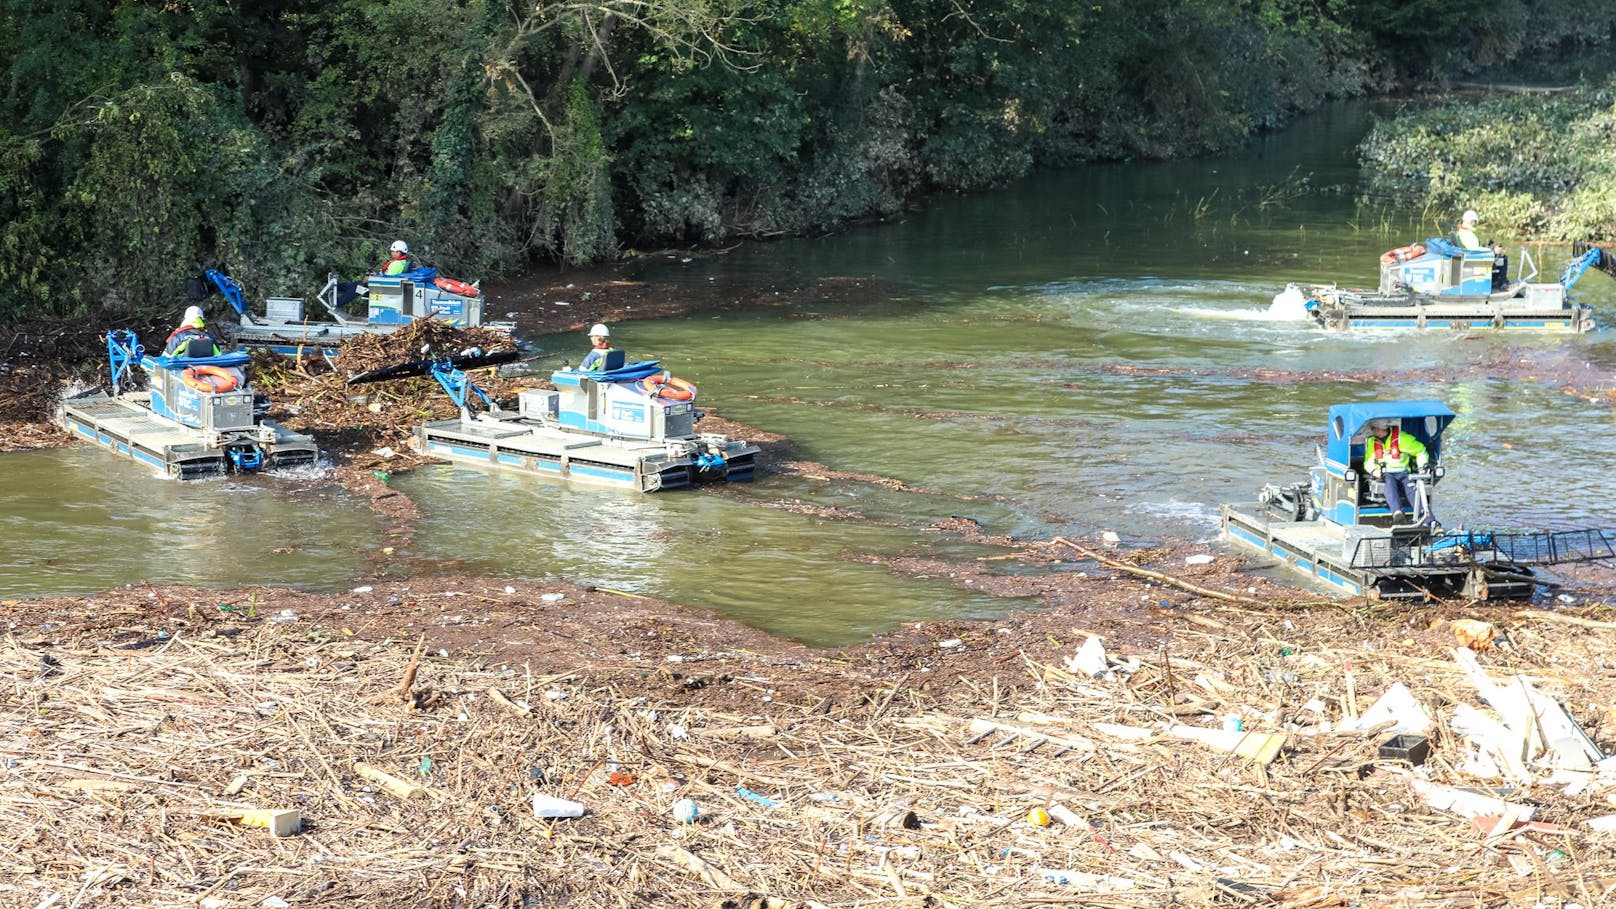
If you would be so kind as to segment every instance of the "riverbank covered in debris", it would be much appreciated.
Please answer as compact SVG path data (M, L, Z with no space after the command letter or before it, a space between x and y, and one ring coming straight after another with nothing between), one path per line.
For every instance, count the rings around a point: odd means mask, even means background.
M584 905L856 905L1351 906L1600 905L1616 883L1616 778L1601 756L1616 745L1616 670L1607 663L1616 624L1579 602L1553 609L1359 607L1297 600L1228 559L1167 550L1129 551L1083 541L1025 545L1018 558L1043 562L1046 609L994 621L909 624L866 645L815 651L674 604L562 583L463 578L377 582L344 594L132 586L89 598L6 602L12 631L0 655L11 708L0 714L0 801L15 833L0 888L9 904L33 906L514 906L563 901ZM536 817L538 795L582 804L581 818ZM700 814L684 824L673 807L687 798Z

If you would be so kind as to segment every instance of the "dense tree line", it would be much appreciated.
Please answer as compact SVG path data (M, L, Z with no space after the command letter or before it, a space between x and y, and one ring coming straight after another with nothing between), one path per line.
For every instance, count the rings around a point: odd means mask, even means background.
M1588 86L1549 97L1516 95L1409 109L1375 126L1358 150L1373 185L1382 190L1410 191L1430 209L1450 213L1470 208L1482 213L1481 236L1487 239L1510 239L1616 241L1616 78L1600 86Z
M306 291L330 270L354 275L381 258L387 241L404 236L430 263L481 276L542 260L589 264L632 246L814 231L851 219L892 213L921 192L987 187L1036 168L1131 156L1165 157L1215 151L1327 99L1410 79L1438 78L1563 41L1608 39L1616 9L1597 0L1499 0L1461 15L1436 0L1085 0L414 0L3 0L5 85L0 132L0 315L82 312L99 306L172 308L197 263L226 263L256 296Z

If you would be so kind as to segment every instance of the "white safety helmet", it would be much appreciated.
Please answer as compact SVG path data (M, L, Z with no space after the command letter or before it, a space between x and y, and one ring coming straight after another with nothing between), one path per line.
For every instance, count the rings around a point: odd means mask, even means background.
M203 324L204 316L203 310L199 307L194 305L187 308L181 321L181 325L191 325L193 323L199 327Z
M1370 420L1369 427L1370 431L1389 430L1391 427L1391 422L1383 419Z
M390 249L392 252L399 253L408 254L409 250L407 243L400 239L392 242Z
M593 337L610 337L610 330L603 324L598 323L591 326L588 332L588 336Z
M1475 210L1465 210L1461 219L1461 223L1468 224L1473 224L1479 222L1479 216Z

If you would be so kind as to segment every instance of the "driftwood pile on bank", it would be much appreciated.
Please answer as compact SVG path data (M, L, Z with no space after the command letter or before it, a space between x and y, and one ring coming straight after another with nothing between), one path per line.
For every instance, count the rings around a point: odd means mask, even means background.
M287 357L262 352L254 355L253 372L255 385L272 399L274 416L291 429L315 434L324 449L345 454L356 467L402 469L418 464L422 459L408 450L407 442L416 425L426 420L453 418L457 411L434 379L424 376L352 387L345 384L348 376L379 367L423 359L423 346L439 354L453 354L476 346L491 351L513 347L511 336L485 328L459 328L423 319L390 334L366 334L346 340L339 350L335 368L319 355ZM533 380L500 379L491 371L477 372L475 381L497 401L509 401L520 387L533 387Z
M363 643L290 614L255 615L252 603L172 603L173 624L73 640L54 628L15 634L0 649L0 673L11 709L0 714L0 810L9 822L0 903L23 906L523 906L536 904L714 906L1347 906L1604 905L1616 887L1611 778L1598 767L1553 767L1557 745L1529 733L1516 744L1523 773L1490 779L1469 743L1488 722L1517 723L1479 690L1471 659L1500 691L1535 689L1544 730L1552 704L1608 742L1616 681L1604 667L1615 625L1521 612L1487 639L1428 628L1369 627L1348 614L1267 616L1230 607L1186 621L1158 649L1109 653L1096 641L1051 664L997 644L1006 628L984 627L910 655L910 666L969 665L949 686L921 693L914 673L837 680L867 696L838 702L814 695L837 665L768 660L745 652L576 653L576 670L537 676L521 664L487 665L397 643ZM1429 718L1430 757L1418 768L1376 756L1410 701ZM536 818L535 794L579 802L582 818ZM109 593L100 613L142 613L139 589ZM1478 656L1431 645L1434 636L1488 648ZM692 824L675 818L682 798L700 810ZM471 597L441 601L447 613L477 607Z
M88 387L108 382L105 334L108 327L134 327L141 338L163 337L158 323L132 324L129 318L104 315L74 319L28 320L0 327L0 424L48 423L52 418L66 382ZM6 439L0 439L0 446L31 447L23 436L38 435L41 442L51 435L44 427L6 426Z

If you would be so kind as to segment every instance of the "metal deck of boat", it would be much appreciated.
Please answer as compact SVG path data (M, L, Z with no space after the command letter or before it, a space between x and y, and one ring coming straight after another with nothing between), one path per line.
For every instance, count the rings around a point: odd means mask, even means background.
M1320 318L1328 328L1420 329L1429 328L1447 328L1461 330L1523 330L1580 333L1593 329L1591 310L1581 304L1558 310L1546 310L1484 302L1474 304L1452 303L1367 303L1344 302L1331 309L1321 310Z
M1478 570L1473 562L1460 561L1444 564L1423 560L1416 564L1371 564L1343 526L1324 521L1279 521L1270 519L1264 506L1255 503L1241 506L1225 505L1222 509L1223 532L1231 540L1256 549L1280 561L1290 570L1299 572L1344 593L1383 599L1426 599L1430 594L1455 595L1473 587L1472 575ZM1503 574L1494 572L1481 598L1509 598L1529 596L1534 585L1530 574Z
M69 432L158 470L168 476L184 479L227 473L229 459L223 448L209 445L204 434L158 417L142 405L150 396L140 391L115 398L101 392L63 401L60 419ZM266 469L282 469L313 464L319 453L311 437L286 430L267 420L257 425L272 432L275 440L266 444Z
M518 422L514 414L502 419L485 417L475 420L452 419L424 424L417 429L415 444L420 451L455 462L544 476L559 477L649 492L692 486L701 478L690 457L672 453L668 442L585 435ZM723 479L734 482L752 480L757 447L737 441L727 441L723 452L729 467Z

